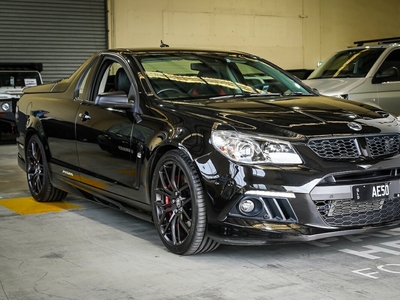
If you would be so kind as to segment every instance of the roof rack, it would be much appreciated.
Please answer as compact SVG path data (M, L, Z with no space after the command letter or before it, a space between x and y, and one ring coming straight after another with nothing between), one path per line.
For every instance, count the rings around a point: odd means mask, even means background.
M358 46L362 46L366 43L373 43L377 42L379 44L384 44L391 43L400 42L400 37L393 37L389 38L384 38L369 40L355 41L354 44L356 44Z
M36 70L40 72L44 71L43 70L43 64L41 63L14 63L4 62L0 62L0 70Z

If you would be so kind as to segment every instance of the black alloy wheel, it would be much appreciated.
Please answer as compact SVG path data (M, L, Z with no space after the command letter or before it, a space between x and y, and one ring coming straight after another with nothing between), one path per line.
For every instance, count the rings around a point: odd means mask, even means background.
M176 254L187 255L207 252L215 250L220 244L207 237L206 232L207 218L204 191L198 174L193 163L182 151L177 150L173 150L166 153L157 164L153 177L152 184L152 207L154 223L165 246L172 252Z
M32 196L36 201L41 202L61 201L63 199L67 196L66 192L58 189L53 186L50 180L49 171L45 153L43 145L40 139L37 135L33 135L29 140L27 144L26 155L26 170L28 185Z

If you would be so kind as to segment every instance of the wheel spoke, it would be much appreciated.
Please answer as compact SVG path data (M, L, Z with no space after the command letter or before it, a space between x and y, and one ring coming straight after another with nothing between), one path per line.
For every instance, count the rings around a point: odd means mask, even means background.
M168 190L163 189L165 188L160 189L159 188L155 189L156 194L157 194L163 197L172 197L172 195L170 191Z
M179 236L179 230L177 228L176 223L177 225L176 218L177 220L176 215L175 215L171 217L170 221L171 229L171 233L172 243L173 245L177 245L180 237Z
M169 220L168 225L164 228L170 228L171 239L170 237L170 239L173 245L178 245L183 243L186 239L190 232L191 223L191 219L188 217L187 213L183 211L182 213L174 214Z
M182 228L186 233L187 234L189 234L190 228L188 228L186 224L183 220L182 218L179 223Z
M159 215L160 224L167 223L171 222L170 221L170 218L167 218L171 216L172 211L172 207L170 207L167 209L164 208L168 205L161 205L157 204L158 207L161 207L160 211L162 212Z
M28 156L27 154L27 160L29 164L29 167L33 167L35 165L36 159L33 153L34 153L33 147L33 145L29 151L27 151Z
M37 172L37 173L34 174L32 178L32 181L35 187L37 192L39 192L42 188L42 178L41 174Z
M169 212L171 211L171 207L170 203L164 203L161 201L156 201L155 203L158 208L163 211Z
M177 168L176 164L172 164L172 167L170 177L170 181L169 179L171 186L172 190L175 191L178 189L177 186L177 182L176 184L177 179L176 178Z
M191 217L189 216L185 209L184 210L183 208L182 213L186 219L190 222L192 221Z
M31 144L32 158L34 163L39 163L41 157L40 148L39 148L37 143L33 142Z
M169 190L168 185L170 185L170 182L167 183L165 180L165 179L169 180L169 176L168 178L167 173L168 173L165 164L163 167L163 170L161 170L157 173L159 173L159 178L161 182L162 187L164 191L168 191Z
M192 198L190 197L186 198L182 201L182 206L184 206L191 202Z
M171 218L168 218L167 220L167 216L164 212L162 215L162 218L160 218L160 223L162 228L163 226L163 233L167 238L170 229L171 223Z
M187 189L190 194L189 185L186 183L184 184L179 188L179 192L181 193Z
M181 180L179 179L183 178L180 176L182 176L182 172L181 168L178 168L177 174L178 173L175 178L176 183L175 187L177 191L180 191L180 184Z

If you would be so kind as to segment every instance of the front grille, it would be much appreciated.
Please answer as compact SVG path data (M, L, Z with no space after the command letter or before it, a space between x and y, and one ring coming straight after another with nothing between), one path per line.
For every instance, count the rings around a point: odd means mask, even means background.
M375 158L378 157L392 154L396 154L399 153L399 135L383 135L381 136L374 136L366 137L366 140L367 146L370 152L370 155Z
M386 156L390 156L398 154L400 149L400 136L397 134L392 134L388 135L359 136L355 137L332 138L312 139L308 142L308 147L314 151L319 157L330 160L349 160L361 157L368 157L372 159Z
M400 219L400 197L390 199L358 202L351 200L325 200L313 201L321 217L329 226L338 227L344 227L363 226L383 223Z

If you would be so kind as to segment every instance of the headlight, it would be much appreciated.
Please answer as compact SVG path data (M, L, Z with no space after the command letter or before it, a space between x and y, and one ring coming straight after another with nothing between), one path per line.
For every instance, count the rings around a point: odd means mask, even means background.
M1 104L1 106L2 110L6 112L7 111L11 108L10 107L9 103L5 102Z
M337 95L333 95L333 97L340 98L341 99L348 100L348 94L339 94Z
M212 145L220 152L228 158L234 161L253 164L261 163L282 164L301 164L302 160L293 147L289 142L252 135L245 134L234 131L216 130L212 132L211 139Z

